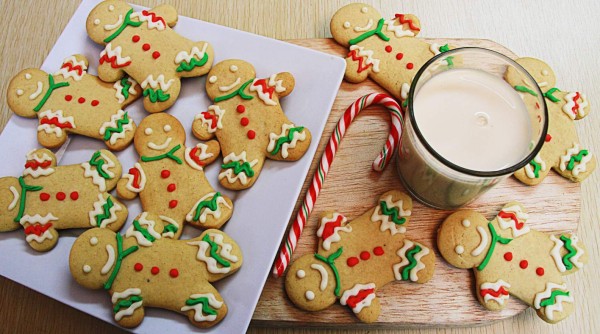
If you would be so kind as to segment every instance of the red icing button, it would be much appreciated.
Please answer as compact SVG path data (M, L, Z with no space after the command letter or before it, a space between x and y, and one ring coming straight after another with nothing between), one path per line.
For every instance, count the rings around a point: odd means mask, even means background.
M522 269L526 269L528 266L528 262L527 260L524 260L520 261L519 265Z
M152 54L152 56L154 59L158 59L160 57L160 53L158 51L154 51Z
M50 199L50 195L47 193L41 193L40 196L40 200L45 201L49 200Z
M239 105L236 107L236 111L239 113L241 113L245 112L245 106L243 105Z
M399 60L401 60L403 57L403 53L397 53L396 55L396 59Z
M248 118L244 117L240 120L240 124L243 126L247 126L249 123L249 122Z
M384 249L382 247L378 246L373 249L373 253L377 256L380 256L384 254Z
M144 43L146 44L143 44L142 48L144 51L148 51L150 49L150 45L148 43Z
M66 101L71 101L72 100L72 96L70 95L66 95L65 98Z
M169 207L171 208L175 208L177 206L178 202L177 200L173 200L169 201Z
M536 274L539 276L543 276L544 274L544 269L542 267L538 267L536 270Z
M64 200L66 198L66 194L63 192L59 192L56 194L56 198L60 201Z
M168 178L170 175L170 171L168 170L162 170L161 173L161 177L164 178Z
M85 98L84 97L80 97L78 100L79 103L81 104L85 103Z
M389 53L392 51L392 47L389 45L388 44L385 48L385 51Z
M414 66L413 63L407 63L406 68L409 69L413 69Z
M252 140L253 139L254 139L256 135L255 131L251 130L250 129L247 133L248 138Z
M366 251L364 251L360 253L360 258L363 260L368 260L370 257L370 253Z
M169 271L169 275L173 278L174 278L178 277L179 273L177 269L172 269Z
M79 196L78 192L74 191L70 193L70 197L72 200L76 200L80 197Z
M170 183L172 184L169 184L167 188L168 192L172 192L176 190L176 185L174 183Z
M91 103L91 105L95 107L96 106L100 103L99 102L98 100L93 100Z
M143 265L140 263L136 263L134 266L134 270L139 272L139 271L143 270Z
M151 269L151 273L154 275L157 275L160 271L158 267L154 266L156 267L152 267Z
M510 252L506 252L504 255L504 259L507 261L511 261L513 258L513 254Z
M140 39L140 36L136 35L135 34L132 38L132 41L137 43Z
M350 267L352 267L358 264L359 262L358 258L354 257L351 257L347 259L347 265Z
M549 134L547 134L545 138L545 142L550 142L552 138L553 137Z

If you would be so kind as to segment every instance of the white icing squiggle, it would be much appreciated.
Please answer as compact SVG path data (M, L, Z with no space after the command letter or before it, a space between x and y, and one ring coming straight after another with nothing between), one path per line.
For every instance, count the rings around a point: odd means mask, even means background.
M201 51L195 46L191 49L190 53L183 51L179 52L176 56L175 61L176 64L179 64L184 61L188 63L190 63L191 59L195 57L196 58L200 60L204 57L208 45L206 42L203 46Z
M306 138L306 134L304 129L300 132L294 132L292 137L292 141L288 143L288 142L282 144L280 150L282 158L287 158L289 155L288 149L296 147L298 141L304 141ZM282 130L280 134L272 133L269 134L270 140L267 149L268 152L272 152L275 148L277 142L280 138L287 137L288 133L290 129L296 126L293 124L287 124L283 123L282 126Z
M36 241L37 243L41 243L48 239L48 240L52 240L54 238L53 237L49 229L45 231L44 232L43 234L39 236L35 234L30 234L26 236L26 241L29 243L33 241Z
M147 25L148 29L156 29L160 31L162 31L166 29L164 22L161 17L153 13L149 12L149 15L145 15L141 12L135 12L130 15L131 19L136 18L138 18L139 22L147 22ZM154 21L152 20L152 16L150 14L154 14L155 17L160 18Z
M397 255L401 258L401 262L393 265L393 270L396 280L402 280L401 269L410 263L406 255L406 253L408 250L413 248L413 246L418 245L421 249L416 255L415 253L414 260L418 263L415 267L410 270L410 275L409 279L415 283L418 279L418 272L425 268L425 265L422 263L421 258L429 254L430 250L426 247L421 244L407 240L405 238L403 247L397 251Z
M339 242L341 239L339 232L343 231L344 232L349 233L352 231L352 227L349 225L344 225L347 220L346 217L338 213L334 213L332 218L324 217L321 219L320 226L317 232L317 237L323 237L323 233L325 228L327 224L337 221L342 216L341 225L333 229L333 234L329 236L323 240L322 245L325 250L330 250L331 244L334 243Z
M197 255L197 259L206 263L207 264L207 268L210 273L229 273L232 267L218 267L215 259L211 257L206 255L206 252L210 250L210 246L209 243L201 240L190 242L186 244L191 245L198 246L199 249ZM232 262L237 262L238 258L230 253L233 247L232 245L223 242L223 236L219 234L209 233L209 236L213 237L212 241L221 246L221 250L219 255L228 260Z
M115 131L111 133L109 140L110 144L114 145L118 140L124 138L128 132L133 131L133 122L130 117L127 124L121 125L123 130L124 131L118 132ZM123 110L119 109L117 113L112 115L110 121L104 122L100 128L99 133L103 136L108 128L117 128L117 121L123 119L125 113Z
M539 164L540 166L540 171L542 172L546 171L546 164L538 153L534 159L532 160L535 162ZM536 178L534 171L534 169L531 164L527 164L525 167L525 172L528 177L532 179Z
M69 116L65 117L62 110L57 110L53 112L49 109L38 114L39 119L45 118L49 119L56 118L59 123L64 124L69 123L72 129L76 128L73 116ZM57 137L62 137L63 133L63 129L57 126L50 124L40 124L37 129L39 133L39 131L43 131L47 133L54 133Z
M409 29L404 31L403 24L398 25L394 25L396 20L396 18L392 18L384 22L387 26L387 31L393 31L396 37L403 37L407 36L414 37L415 33Z
M580 93L576 92L571 92L564 97L564 99L567 103L563 105L562 109L570 118L574 120L577 116L581 117L585 116L585 107L589 106L585 94ZM578 93L581 100L580 104L579 102L577 107L574 111L573 109L577 101L573 100L577 95Z
M350 297L355 296L362 290L374 289L377 287L373 282L368 284L357 284L351 289L345 291L340 299L340 303L343 305L347 305L347 301ZM356 306L352 309L355 314L358 314L364 307L368 307L371 305L372 301L375 297L375 292L369 294L366 298L356 304Z
M578 144L574 143L572 148L568 149L565 155L560 157L560 163L559 167L561 171L565 171L567 168L567 164L570 160L572 156L576 156L580 151ZM582 157L581 161L577 163L571 171L574 176L578 176L580 172L585 172L587 168L587 164L592 158L592 153L588 151L588 154Z
M547 282L545 290L535 295L534 305L535 309L541 309L541 301L545 299L550 297L553 289L567 291L567 287L566 284L559 285L551 282ZM567 302L572 303L574 300L572 296L558 295L555 300L555 304L547 306L543 312L549 320L553 320L554 317L553 314L554 311L561 312L563 311L562 303Z
M510 288L510 284L500 279L494 283L488 282L484 283L480 286L480 290L486 290L490 289L498 293L501 288L505 288L506 291ZM491 294L487 293L483 298L486 303L490 300L495 300L499 305L504 305L505 301L509 299L509 295L501 294L497 297L495 297Z
M479 226L477 226L477 230L479 234L481 239L480 243L477 248L474 249L471 253L471 255L475 256L479 256L487 247L489 242L489 238L487 233L483 227Z
M227 202L223 196L219 196L216 200L217 207L215 211L211 210L209 207L205 207L202 211L201 216L200 214L199 220L202 224L206 223L207 217L209 214L216 219L220 218L222 214L221 210L220 205L222 205L230 209L231 209L230 205ZM203 201L213 197L216 195L215 191L207 194L197 201L189 212L186 216L186 221L190 222L194 221L194 217L196 210L197 206Z
M112 47L111 43L107 43L109 44L106 44L105 49L101 52L100 57L101 61L103 61L103 59L106 55L105 59L109 59L113 57L115 57L114 61L116 65L123 66L132 60L129 56L123 57L122 54L122 50L121 46L117 46L116 48L112 49ZM110 59L106 61L110 62Z
M143 305L143 301L139 301L131 304L128 308L119 310L114 316L116 321L120 321L123 317L132 315L135 311L137 309ZM117 303L119 299L124 299L129 297L133 295L138 296L141 294L141 290L136 288L130 288L120 293L118 292L113 293L112 298L112 302L113 304Z
M522 229L517 229L517 224L520 223L524 224L528 218L528 214L524 212L521 206L517 205L512 206L503 208L502 212L515 214L515 215L520 222L516 222L512 219L508 217L506 221L498 215L497 219L501 228L506 229L510 228L512 233L514 237L518 237L525 234L529 232L530 230L529 226L525 225L520 228Z
M44 216L39 215L41 214L36 214L33 216L27 215L23 215L20 220L19 222L22 226L23 225L27 223L32 224L39 224L44 225L51 221L54 221L60 219L56 217L51 213L49 213Z
M238 173L240 174L235 175L233 169L234 168L229 168L219 174L218 178L220 180L226 177L230 184L234 183L239 180L242 185L247 185L249 181L247 175L243 172ZM232 161L241 161L241 163L248 162L249 166L254 167L258 163L258 159L255 159L249 162L247 160L246 155L246 151L242 151L239 156L232 152L224 158L223 163L226 164Z
M77 66L81 67L82 73L80 74L75 70L69 70L68 67L62 67L53 75L62 75L64 79L72 78L76 81L80 81L86 73L87 67L84 60L78 61L75 56L70 56L63 61L63 65L64 64L70 63L72 67L77 67Z
M146 228L149 234L156 239L160 239L161 235L155 230L156 222L152 220L147 219L147 212L143 212L137 220L140 226ZM152 246L152 241L148 240L144 236L141 232L136 230L134 225L132 224L126 232L125 237L135 237L139 245L147 247Z
M214 133L217 129L221 129L223 128L222 121L223 116L225 112L225 110L216 105L212 105L208 107L208 111L213 111L215 115L217 118L217 123L215 128L211 128L212 120L208 119L207 120L203 114L204 113L200 113L195 116L195 120L196 120L200 119L202 122L202 126L206 125L207 127L207 131L210 133Z
M34 178L41 176L46 176L54 173L55 169L51 167L41 168L43 167L39 166L35 170L30 167L26 167L23 173L23 176L31 175ZM26 160L33 160L40 164L50 161L52 161L52 157L45 153L43 153L41 157L37 154L35 149L28 152L26 156Z
M81 164L81 165L84 170L84 177L91 177L94 184L98 186L99 191L104 192L106 189L106 182L105 178L100 175L96 168L91 166L89 162L85 162ZM109 169L115 167L115 163L105 155L106 154L101 153L101 157L106 162L102 165L101 169L111 178L115 176L113 172Z
M165 79L163 74L158 75L158 76L155 80L152 74L150 74L141 84L141 86L144 90L148 85L153 89L159 88L162 89L164 93L168 90L174 81L174 79L171 79L166 82L164 81Z
M328 274L325 268L320 264L311 264L311 268L316 270L320 272L321 277L320 290L323 291L326 289L328 281Z
M185 306L181 308L181 311L184 312L191 310L195 311L194 312L194 321L198 322L209 321L214 321L217 317L217 315L204 315L202 312L203 303L199 303L191 306ZM190 299L207 298L209 305L214 308L219 309L223 306L223 302L219 301L215 298L214 294L210 293L204 294L194 294L190 296Z
M375 208L370 220L375 223L381 221L380 230L382 232L389 230L392 235L399 233L405 233L407 229L403 226L395 224L387 215L382 214L380 207L380 204ZM388 195L384 200L386 204L389 209L393 208L397 208L399 213L400 217L407 217L411 216L411 210L402 210L403 202L401 198L396 202L392 202L392 195Z
M121 105L126 99L122 91L124 87L122 86L121 81L122 80L117 80L113 86L115 89L115 96L118 100L118 101ZM137 93L135 89L137 86L137 82L130 78L127 78L127 82L131 85L130 86L128 90L129 94L133 95L137 95Z
M106 245L106 249L108 257L106 262L104 266L103 266L101 270L101 274L105 275L110 271L113 266L115 262L115 253L114 249L112 245Z
M103 220L99 226L96 221L96 216L104 214L103 206L108 202L103 198L102 194L98 194L98 200L93 204L94 210L89 212L89 220L91 225L95 227L105 228L108 225L116 221L117 217L116 212L122 209L120 205L115 201L113 201L113 206L109 210L110 217Z
M169 217L163 215L159 215L159 218L168 223L169 224L174 225L179 231L179 224L173 219ZM175 235L174 232L164 232L162 235L163 237L168 238L174 238Z
M122 177L128 180L126 184L126 188L130 191L137 193L141 192L145 187L146 180L146 176L140 164L136 162L134 165L134 168L139 171L140 176L139 183L139 188L134 187L133 185L134 179L135 179L133 175L128 173Z
M189 166L197 170L202 171L203 167L195 162L191 156L191 152L194 148L188 147L185 151L184 157ZM196 146L200 151L198 157L198 159L202 161L211 157L215 155L212 153L207 153L208 145L202 143L198 143Z
M352 45L349 49L352 51L358 50L356 54L360 57L366 57L365 63L365 67L372 63L372 68L373 72L377 73L380 71L379 66L380 60L376 58L373 57L374 53L372 50L365 49L364 47L356 45Z

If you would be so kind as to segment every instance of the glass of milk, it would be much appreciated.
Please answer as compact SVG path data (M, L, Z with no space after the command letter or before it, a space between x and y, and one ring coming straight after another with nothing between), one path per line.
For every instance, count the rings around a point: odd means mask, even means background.
M412 82L406 102L406 120L397 165L400 178L409 192L420 201L429 206L442 209L455 209L473 200L496 184L527 164L536 157L544 142L548 126L548 115L542 91L528 72L511 59L499 53L486 49L469 47L456 49L439 54L426 63L418 72ZM522 83L513 87L503 79L508 70L512 78L522 78Z

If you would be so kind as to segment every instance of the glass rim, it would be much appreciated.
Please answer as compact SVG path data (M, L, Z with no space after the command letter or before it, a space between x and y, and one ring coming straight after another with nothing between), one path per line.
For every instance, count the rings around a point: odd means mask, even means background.
M440 53L430 59L419 69L412 82L407 99L407 109L414 131L421 143L432 156L446 166L454 170L471 176L480 177L498 177L511 174L522 168L532 161L539 152L544 144L549 124L549 116L545 99L542 91L536 81L526 69L512 59L502 53L484 48L476 47L462 47ZM544 123L539 139L533 150L524 158L519 162L513 165L499 170L487 171L479 171L459 166L440 155L425 139L417 124L413 109L413 104L416 84L427 68L438 60L462 51L475 51L487 53L498 57L522 71L534 84L534 88L542 100L541 107L543 107Z

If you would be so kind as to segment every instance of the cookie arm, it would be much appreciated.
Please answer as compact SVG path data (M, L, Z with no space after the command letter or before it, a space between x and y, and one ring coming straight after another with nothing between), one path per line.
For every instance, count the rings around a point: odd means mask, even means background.
M204 143L199 143L195 146L191 148L186 148L185 155L185 160L188 165L193 168L199 170L215 161L218 157L220 153L220 146L218 141L214 140L209 141Z
M285 90L278 91L276 90L277 93L279 98L285 97L286 96L290 94L293 90L295 86L295 79L293 75L291 73L287 72L281 72L276 75L274 79L275 83L280 83L282 84L278 87L283 87L284 89Z
M484 281L480 282L480 277L478 274L476 282L476 294L479 301L486 309L496 311L504 309L508 304L510 296L510 284L501 279L489 281Z
M572 234L563 234L561 235L551 235L549 237L553 244L550 255L559 272L563 275L567 275L573 273L582 268L588 261L588 251L576 235Z
M133 167L129 169L128 173L124 174L117 184L117 194L119 198L130 200L135 198L138 194L144 190L146 181L146 176L140 164L141 163L136 163Z
M242 252L240 248L234 240L222 231L214 229L207 229L200 236L185 242L190 247L195 247L197 252L196 255L196 265L204 266L206 268L207 278L209 282L215 282L236 272L241 267L243 260Z
M357 51L353 50L352 49L346 58L346 62L345 79L346 80L352 83L358 83L362 82L367 79L367 78L371 72L371 67L363 68L364 64L363 63L364 61L361 57L357 56Z
M547 103L557 103L563 113L571 119L574 120L578 120L584 118L590 113L591 107L590 102L586 95L579 91L574 91L572 92L556 90L551 89L544 94L550 101L547 100Z
M320 215L319 223L320 221L319 227L316 233L319 238L319 249L318 253L327 256L331 253L337 251L339 247L337 245L345 235L352 232L352 228L348 223L347 218L342 214L335 212L325 212Z
M170 5L166 4L162 4L158 6L157 6L150 10L150 12L154 12L155 13L162 18L169 27L174 27L176 24L178 20L178 14L176 8Z

